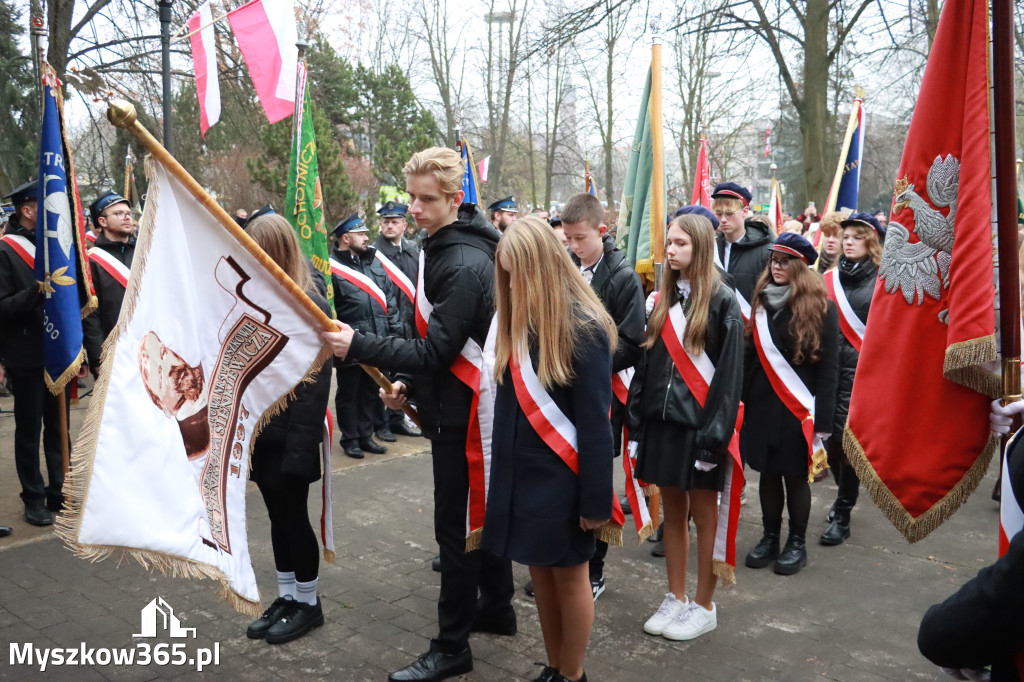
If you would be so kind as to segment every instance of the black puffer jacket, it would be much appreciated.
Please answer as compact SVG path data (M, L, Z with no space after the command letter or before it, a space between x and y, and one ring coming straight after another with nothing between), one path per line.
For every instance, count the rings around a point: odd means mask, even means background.
M613 238L606 234L603 239L604 255L594 273L591 285L615 322L618 333L618 341L613 358L613 373L636 365L642 353L641 346L644 340L645 323L643 290L640 279L620 250L615 248ZM575 254L570 254L577 266L581 263Z
M877 278L878 266L869 258L856 262L850 261L841 255L838 267L839 281L852 308L861 321L866 322ZM841 332L839 342L839 381L836 401L833 434L833 439L841 442L847 419L854 378L860 354Z
M731 246L727 271L732 277L736 288L746 301L750 302L758 279L768 264L770 245L775 241L768 225L748 218L745 222L745 235ZM726 242L724 234L719 231L716 235L716 244L721 262L725 263L725 248Z
M470 337L483 346L494 312L494 253L500 236L475 204L464 204L459 208L457 220L424 240L425 261L423 294L434 305L425 339L383 338L374 334L355 332L349 357L385 369L404 373L399 378L409 386L420 414L424 435L432 439L454 440L466 438L472 393L449 369Z
M384 292L387 305L386 312L372 296L354 284L336 274L331 275L334 291L334 306L337 319L348 324L358 331L383 336L405 336L407 332L400 316L397 298L399 293L387 274L383 266L375 257L373 247L368 247L365 253L358 255L349 250L334 250L331 259L364 275L373 281ZM352 364L339 362L335 364Z
M89 366L95 376L98 372L102 345L117 323L126 288L94 260L90 258L90 267L98 301L98 309L82 321L84 340L84 346L88 359ZM127 242L114 242L99 233L96 239L94 248L103 250L130 269L132 265L136 243L136 239L131 236Z
M403 237L400 246L396 246L382 235L379 235L374 245L380 253L397 266L408 278L415 288L418 276L419 248L415 243L408 240ZM406 326L409 333L415 332L414 304L396 284L396 291L401 319Z
M739 306L731 289L723 284L711 297L705 351L716 368L705 406L701 407L682 378L661 338L657 339L652 347L644 352L630 386L628 405L628 427L631 433L639 433L641 424L650 418L680 424L696 431L696 446L716 455L726 450L735 426L743 379L744 325ZM690 300L683 302L684 314L689 312ZM673 290L673 305L678 305L678 294Z
M32 270L11 246L0 240L0 360L7 369L26 369L42 367L43 363L42 339L43 333L43 298ZM8 227L7 234L24 237L34 244L35 238L34 232L12 222Z

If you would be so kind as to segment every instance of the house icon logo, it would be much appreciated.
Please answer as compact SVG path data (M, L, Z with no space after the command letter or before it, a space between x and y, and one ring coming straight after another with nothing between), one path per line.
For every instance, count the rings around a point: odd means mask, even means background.
M157 637L159 632L164 632L173 638L179 638L196 637L196 628L183 628L178 618L174 615L173 608L161 597L156 597L141 610L141 633L133 634L133 638L148 638Z

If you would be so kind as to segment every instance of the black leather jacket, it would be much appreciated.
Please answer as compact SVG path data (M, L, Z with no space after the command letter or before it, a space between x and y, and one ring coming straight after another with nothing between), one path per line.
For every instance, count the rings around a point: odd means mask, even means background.
M745 221L745 235L731 246L727 271L731 276L736 288L743 297L750 303L758 279L768 265L770 245L775 241L767 224L749 219ZM724 262L725 236L719 232L716 236L716 246L720 258Z
M877 277L878 268L869 257L858 263L850 261L841 255L838 267L839 281L852 308L861 321L866 323ZM833 438L841 442L848 414L854 379L859 357L859 353L847 339L844 334L840 333L839 344L839 381L835 406Z

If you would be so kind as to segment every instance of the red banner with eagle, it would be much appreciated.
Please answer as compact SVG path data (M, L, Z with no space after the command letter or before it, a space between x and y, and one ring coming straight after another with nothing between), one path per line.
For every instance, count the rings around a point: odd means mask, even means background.
M989 440L988 402L1000 394L999 376L992 371L996 360L993 214L988 53L988 4L986 0L949 0L945 3L910 125L895 186L893 205L852 395L844 447L867 490L895 527L911 542L920 540L953 514L981 481L998 441Z

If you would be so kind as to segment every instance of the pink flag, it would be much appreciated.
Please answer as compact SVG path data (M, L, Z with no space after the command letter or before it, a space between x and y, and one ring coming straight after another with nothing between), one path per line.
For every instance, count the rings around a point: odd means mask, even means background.
M710 168L708 154L708 149L709 145L706 139L701 139L691 200L691 205L700 205L710 209L711 207L710 184Z
M478 164L478 176L481 183L483 183L487 181L490 160L491 156L490 155L481 160Z
M292 0L252 0L228 14L228 19L253 81L259 98L269 122L274 123L292 114L294 107L298 57L296 44L297 40L297 30Z
M194 69L200 112L200 121L201 135L205 138L206 131L219 120L221 108L215 38L210 1L206 0L187 21L194 64Z
M765 158L769 157L771 149L771 142L770 144L771 136L771 126L769 121L766 128L765 154Z

